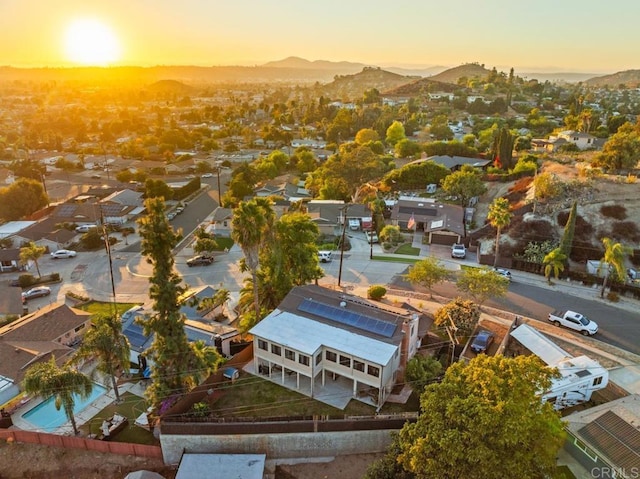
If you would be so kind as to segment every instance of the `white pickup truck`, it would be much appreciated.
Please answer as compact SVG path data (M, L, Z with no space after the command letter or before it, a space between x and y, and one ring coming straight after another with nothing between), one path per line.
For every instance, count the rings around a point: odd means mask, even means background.
M549 313L548 320L558 326L563 326L580 332L585 336L597 334L598 326L595 322L590 320L582 314L574 311L569 310L565 312L556 311Z

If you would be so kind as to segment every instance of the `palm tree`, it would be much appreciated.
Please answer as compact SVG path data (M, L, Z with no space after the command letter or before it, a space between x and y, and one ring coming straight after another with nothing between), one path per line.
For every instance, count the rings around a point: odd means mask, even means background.
M251 272L253 284L254 308L256 316L258 318L260 313L259 304L257 274L259 263L259 257L260 249L267 239L275 217L270 201L265 198L255 198L246 202L242 202L233 210L232 229L232 237L235 242L239 244L244 254L244 262L247 269Z
M78 434L73 410L75 403L74 394L84 399L91 395L93 383L88 377L69 366L58 367L53 356L50 361L36 364L28 368L23 381L23 388L25 392L46 397L54 396L56 409L63 407L66 415L73 427L74 434Z
M231 298L229 290L221 288L215 292L213 298L212 297L213 308L221 307L221 311L224 316L225 305Z
M625 277L625 257L631 253L632 249L619 243L615 243L611 238L606 237L602 239L602 241L605 248L605 253L601 260L601 265L605 265L606 269L600 296L604 298L604 294L611 271L615 271L615 277L620 279Z
M20 260L22 264L28 264L29 260L33 261L36 267L39 279L41 275L39 268L38 259L43 256L46 251L46 247L37 245L33 242L30 242L24 246L20 248Z
M220 365L224 362L224 358L220 355L215 347L209 346L201 339L190 344L193 354L191 355L192 361L190 369L193 373L198 383L207 378L212 373L216 371Z
M544 257L543 262L545 266L544 270L545 276L549 284L552 284L551 277L552 271L556 281L559 277L559 274L564 270L567 257L562 251L563 250L559 247L551 251Z
M122 324L115 316L103 316L96 319L93 326L84 336L83 343L72 360L71 364L77 364L87 359L96 357L98 362L94 372L102 373L107 381L110 379L115 394L116 402L120 401L116 375L121 369L128 373L130 360L130 346L127 338L122 333Z
M509 201L505 198L501 197L502 198L496 198L491 204L489 208L488 217L490 224L497 229L494 259L494 267L496 267L499 254L500 237L502 229L508 226L510 223L512 215L510 209Z

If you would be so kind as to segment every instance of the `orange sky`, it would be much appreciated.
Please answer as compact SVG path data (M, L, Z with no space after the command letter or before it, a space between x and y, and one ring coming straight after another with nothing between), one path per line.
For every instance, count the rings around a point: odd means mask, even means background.
M541 0L534 2L456 0L454 4L431 0L325 0L318 2L291 0L236 0L229 2L209 0L65 0L1 0L0 8L3 27L0 31L0 65L29 66L74 66L64 45L65 31L75 18L93 18L111 29L122 50L117 65L254 65L294 55L313 60L353 61L384 66L452 66L467 62L477 62L503 69L512 66L521 70L608 72L637 68L637 47L640 43L640 31L635 24L640 15L640 2L623 1L607 2L592 0Z

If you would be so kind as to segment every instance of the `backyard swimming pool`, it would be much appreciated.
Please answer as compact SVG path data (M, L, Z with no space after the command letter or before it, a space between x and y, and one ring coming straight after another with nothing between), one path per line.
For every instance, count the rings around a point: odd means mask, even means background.
M55 398L52 396L27 412L22 415L22 418L32 424L38 429L48 432L52 432L68 421L62 406L58 411L55 406ZM77 414L83 410L90 404L106 392L106 388L94 383L92 392L85 400L74 394L74 414Z

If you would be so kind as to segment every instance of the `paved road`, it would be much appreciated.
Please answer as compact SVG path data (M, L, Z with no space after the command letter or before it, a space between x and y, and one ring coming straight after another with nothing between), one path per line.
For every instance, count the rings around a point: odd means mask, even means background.
M487 302L487 306L492 306L518 314L546 321L547 314L554 309L572 309L585 313L601 326L596 338L640 355L640 345L637 341L640 325L637 312L640 304L625 299L620 306L599 299L597 290L575 286L570 287L561 283L549 288L542 277L513 271L514 279L505 298ZM403 280L410 264L369 260L370 246L361 232L349 232L353 250L345 252L341 272L339 254L335 253L333 261L321 265L327 275L319 281L321 285L337 286L339 276L342 286L348 289L365 288L373 284L387 284L407 289L417 289ZM111 283L108 260L104 252L92 253L79 253L76 258L60 260L42 259L40 263L42 273L60 272L65 282L52 286L52 297L34 299L28 303L31 310L63 296L65 291L70 290L104 300L111 300ZM189 245L176 254L176 269L190 287L207 285L223 286L232 292L232 299L236 301L246 275L239 271L238 262L243 256L236 246L227 254L219 255L213 265L188 268L185 260L194 253ZM113 250L113 269L118 301L143 303L148 301L148 278L152 269L139 254L119 244ZM214 192L209 192L191 203L182 215L185 227L195 226L200 215L215 205ZM436 294L446 297L455 297L458 293L454 283L446 283L433 288ZM449 259L441 258L452 270L459 265ZM374 254L382 254L379 245L374 245Z

